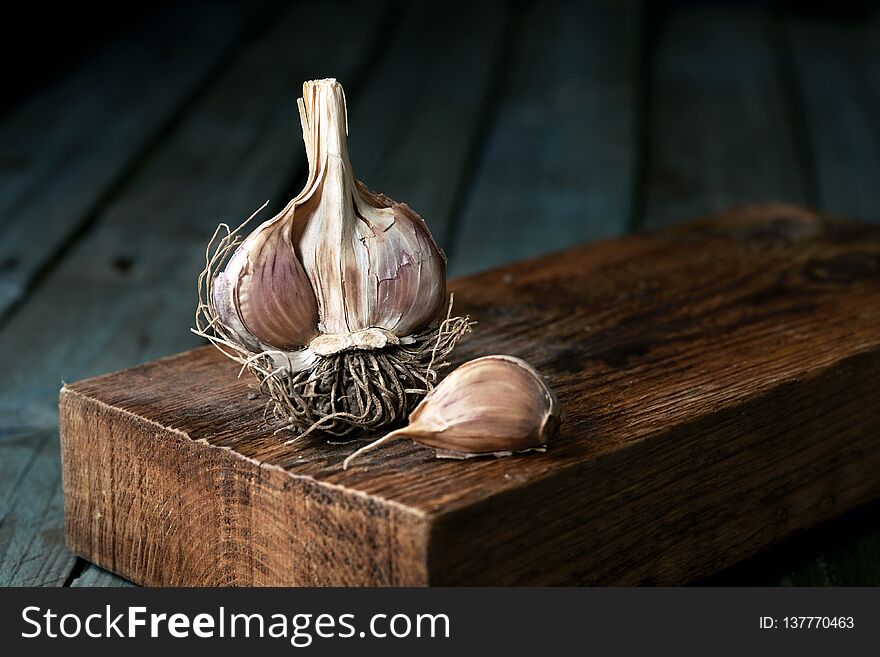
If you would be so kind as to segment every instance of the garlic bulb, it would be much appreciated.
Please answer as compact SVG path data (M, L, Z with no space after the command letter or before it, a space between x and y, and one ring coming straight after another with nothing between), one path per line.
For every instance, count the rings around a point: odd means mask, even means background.
M347 147L347 109L343 89L335 79L306 81L298 103L308 164L308 178L302 191L277 215L261 224L243 240L223 224L226 233L214 248L217 232L209 245L206 267L199 280L200 299L194 332L208 338L227 355L246 366L259 378L262 391L270 398L275 417L300 435L316 429L340 436L356 428L377 429L403 418L433 386L439 365L471 325L466 318L453 318L447 301L445 259L423 219L407 206L371 191L353 175Z
M493 355L469 361L455 370L427 395L411 414L408 426L394 431L351 454L342 464L345 469L356 456L381 444L400 438L409 438L419 444L434 448L439 456L461 458L484 454L503 456L518 452L541 448L556 431L561 420L560 404L538 372L522 359L503 355Z
M262 224L240 245L223 272L217 274L211 294L220 319L253 351L299 352L275 360L295 370L307 369L315 354L326 356L351 348L373 349L398 342L431 324L443 310L446 300L445 259L422 218L406 206L374 193L354 178L348 154L346 106L343 89L335 79L305 82L299 106L310 173L304 189L279 214Z

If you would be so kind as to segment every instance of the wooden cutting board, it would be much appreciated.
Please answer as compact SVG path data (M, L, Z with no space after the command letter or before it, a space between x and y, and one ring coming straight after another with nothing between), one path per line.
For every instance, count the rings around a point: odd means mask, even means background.
M452 461L435 459L431 450L400 442L374 451L346 472L339 465L357 445L330 445L316 436L289 447L263 420L263 400L249 398L249 374L237 379L238 367L210 346L67 386L61 392L61 429L67 542L74 552L135 582L152 585L676 584L713 573L787 536L880 496L880 228L830 219L796 207L764 204L658 233L594 244L452 282L457 310L480 322L456 353L457 360L498 352L524 357L545 374L567 412L561 433L545 454Z

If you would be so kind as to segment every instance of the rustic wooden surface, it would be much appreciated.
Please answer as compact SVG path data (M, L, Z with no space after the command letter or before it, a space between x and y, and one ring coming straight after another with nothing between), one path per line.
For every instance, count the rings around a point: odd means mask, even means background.
M193 302L191 291L206 236L219 220L235 221L269 198L276 208L301 186L304 167L295 118L295 96L303 78L334 74L346 84L351 102L352 155L359 174L375 187L411 204L428 217L456 275L601 237L663 225L755 200L790 200L870 221L880 220L880 129L878 122L880 24L874 9L839 7L833 15L791 13L755 4L600 2L589 5L555 0L547 3L523 2L306 4L295 8L275 2L169 9L147 22L116 34L33 97L0 117L0 447L0 584L50 585L116 584L120 580L72 556L63 544L56 407L58 384L125 367L199 344L187 331ZM880 584L880 506L873 506L802 535L709 581L739 584ZM316 27L304 35L297 27L304 19Z
M880 497L880 392L873 383L880 360L880 228L830 221L790 205L767 205L730 213L715 220L571 250L452 282L459 309L480 321L478 331L463 343L458 359L500 352L523 357L544 373L566 410L564 429L546 454L460 461L436 460L430 450L403 443L381 449L347 472L340 463L357 445L329 445L319 435L289 446L263 419L264 400L249 398L249 377L236 378L239 366L209 347L66 386L60 397L67 541L74 551L139 583L154 585L239 585L676 584L711 574L789 535Z

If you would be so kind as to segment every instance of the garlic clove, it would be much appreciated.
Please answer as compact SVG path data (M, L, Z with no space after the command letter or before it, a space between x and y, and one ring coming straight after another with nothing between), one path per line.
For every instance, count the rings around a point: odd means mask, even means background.
M261 226L244 241L232 257L215 284L215 304L222 319L227 325L243 327L245 335L252 343L254 338L264 345L281 350L293 350L306 344L318 334L318 317L317 302L309 281L287 237L284 224L274 219Z
M403 339L426 328L442 314L446 304L446 261L423 219L408 207L373 192L354 177L347 149L347 115L343 88L334 78L304 82L299 108L309 168L306 186L278 215L261 225L243 242L213 283L212 298L221 320L247 348L257 353L267 348L284 351L310 350L312 340L324 334L341 337L334 343L344 347L354 343L345 337L374 327ZM321 356L328 356L331 341L321 341Z
M383 327L399 336L407 336L427 326L443 312L446 302L446 288L445 257L435 243L422 218L404 204L392 204L393 225L364 243L370 257L370 268L378 282L375 289L371 289L374 300L365 307L356 310L362 325Z
M232 333L239 344L252 352L260 352L264 349L260 343L248 330L242 321L235 301L236 297L236 284L231 281L232 276L237 282L238 276L222 270L213 280L210 293L213 309L216 313L216 318L222 325L223 329L226 334Z
M467 317L453 317L446 289L446 260L422 218L407 206L372 191L354 177L347 149L347 113L343 89L335 79L308 81L298 102L309 175L302 190L273 218L259 225L242 243L239 236L250 219L233 231L222 223L209 244L205 268L199 278L199 303L196 310L196 331L257 376L261 390L271 401L274 418L301 436L319 430L338 437L356 430L373 430L400 422L430 389L437 369L471 325Z
M454 371L426 396L410 415L409 424L358 450L344 460L345 469L356 456L381 444L406 436L419 444L434 448L440 456L464 456L488 454L504 455L543 447L558 429L561 418L559 402L537 371L521 359L504 355L492 355L469 361Z

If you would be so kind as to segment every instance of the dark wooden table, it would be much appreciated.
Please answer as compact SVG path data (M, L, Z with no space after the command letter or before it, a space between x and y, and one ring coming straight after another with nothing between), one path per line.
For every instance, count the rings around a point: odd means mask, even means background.
M243 219L268 198L276 210L299 189L305 176L295 103L303 79L334 76L346 84L350 100L351 153L356 172L370 185L420 210L449 256L454 276L587 241L666 225L753 200L787 200L866 220L880 218L880 18L859 10L836 16L793 15L772 7L682 3L669 6L610 1L589 3L412 3L189 5L167 8L130 26L5 114L0 129L0 584L62 586L119 585L126 582L73 556L63 544L57 405L60 382L96 375L199 344L191 333L195 283L207 239L218 222ZM880 508L875 505L811 531L711 579L720 584L880 584Z

